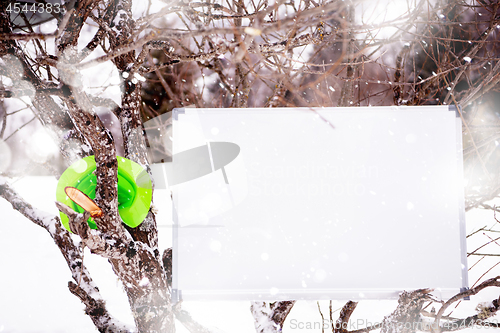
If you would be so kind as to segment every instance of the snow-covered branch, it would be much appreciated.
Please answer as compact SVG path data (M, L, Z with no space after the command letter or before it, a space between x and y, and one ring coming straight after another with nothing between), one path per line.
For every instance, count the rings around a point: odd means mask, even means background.
M79 297L86 306L86 312L91 318L98 329L102 332L129 332L126 326L111 316L108 312L104 301L83 262L83 250L78 241L74 240L66 229L64 229L58 217L38 209L34 207L23 199L15 190L10 187L6 178L0 176L0 196L10 203L14 209L22 214L31 221L47 230L64 257L73 277L74 282L70 281L68 285L70 291Z
M296 301L281 301L277 302L252 302L251 307L251 311L254 318L254 322L257 333L269 333L280 332L282 328L286 318L294 305Z
M80 286L70 281L68 285L70 292L79 298L86 306L85 313L89 315L99 332L106 333L130 333L131 330L111 316L107 310L105 302L101 298L97 298L93 295L90 295Z
M451 298L446 302L442 306L437 313L434 322L433 327L439 328L440 321L445 311L449 306L458 301L466 297L470 296L475 295L484 289L492 286L496 287L500 287L500 276L498 276L487 280L476 286L458 294ZM497 299L496 304L492 304L491 309L488 310L487 315L482 315L484 316L477 319L486 319L494 315L499 309L499 304ZM439 332L439 330L435 330L435 332Z

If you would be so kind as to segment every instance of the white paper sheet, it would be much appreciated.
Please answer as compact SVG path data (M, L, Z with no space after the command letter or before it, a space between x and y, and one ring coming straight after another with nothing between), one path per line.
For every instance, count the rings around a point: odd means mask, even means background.
M174 164L176 154L211 143L228 142L238 145L240 150L236 157L221 169L212 168L213 172L172 187L174 203L174 243L173 286L183 300L214 299L331 299L396 298L401 291L422 288L435 288L437 297L447 297L467 286L463 204L461 122L454 112L443 106L417 107L324 108L316 109L174 109L173 136Z

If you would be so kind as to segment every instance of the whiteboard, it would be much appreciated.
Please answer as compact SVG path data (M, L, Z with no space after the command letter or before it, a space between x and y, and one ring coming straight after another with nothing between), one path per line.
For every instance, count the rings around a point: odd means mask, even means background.
M397 298L400 291L434 287L436 297L450 297L467 286L462 160L461 120L455 111L446 106L407 107L228 109L174 109L173 114L173 164L175 170L176 156L186 156L205 147L207 159L178 160L177 170L209 163L210 172L171 187L173 198L173 288L176 299L201 300L380 299ZM221 169L211 147L226 142L240 147Z

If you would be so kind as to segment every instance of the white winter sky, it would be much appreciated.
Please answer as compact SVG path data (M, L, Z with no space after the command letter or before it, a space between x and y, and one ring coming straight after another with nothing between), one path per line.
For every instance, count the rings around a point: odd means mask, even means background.
M72 278L63 258L47 233L41 228L24 218L2 199L0 199L0 210L1 214L0 231L0 332L74 332L94 332L95 328L90 319L84 314L81 302L68 291L67 283ZM202 324L226 332L255 332L253 320L249 310L249 301L236 302L186 302L182 305ZM127 299L121 286L106 260L87 252L84 260L108 304L110 312L123 322L133 325ZM13 185L26 200L45 211L58 214L54 204L56 181L51 177L25 177L14 181ZM84 83L88 92L111 98L120 104L119 86L120 79L116 68L109 62L83 71ZM373 16L368 15L364 18L375 24L380 22L384 16L386 20L395 19L406 11L407 2L400 0L382 0L375 2L367 2L367 12L373 10ZM361 301L353 315L352 320L377 322L394 310L397 301ZM283 332L320 332L320 330L293 329L292 320L312 323L321 321L315 301L299 301L290 314L284 328ZM492 212L473 210L467 214L467 232L495 224ZM498 291L492 289L462 303L455 313L456 317L472 314L477 303L498 297ZM158 221L170 221L171 211L168 193L158 189L155 193L155 204L159 211ZM40 142L44 142L43 149L49 149L42 157L51 158L50 141L42 132L32 136L38 140L27 140L26 150L41 152ZM469 280L471 286L492 264L492 260L485 260L470 271ZM161 250L171 245L171 228L159 227ZM83 30L79 45L85 45L95 31L95 27L88 25ZM485 242L485 237L479 236L469 240L468 248L472 249ZM135 16L139 17L144 8L145 1L134 1ZM8 111L14 111L26 106L21 103L7 100ZM52 32L55 28L54 22L50 22L42 26L43 32ZM340 309L346 300L335 300L332 309ZM328 311L328 302L319 302L326 319ZM389 37L393 30L384 27L379 36ZM494 267L484 278L498 275L499 269ZM166 4L155 0L153 12ZM103 51L98 49L90 58L101 56ZM8 131L12 131L20 124L12 124ZM178 332L187 332L179 324ZM474 257L469 263L469 267L476 261ZM0 154L6 154L2 149L0 145Z

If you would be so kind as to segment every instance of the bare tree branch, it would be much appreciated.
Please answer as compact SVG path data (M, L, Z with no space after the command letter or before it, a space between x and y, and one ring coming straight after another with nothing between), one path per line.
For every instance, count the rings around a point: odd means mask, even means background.
M344 306L341 311L334 327L333 330L334 333L343 333L347 331L345 328L348 324L350 318L356 307L358 303L357 302L349 301Z

